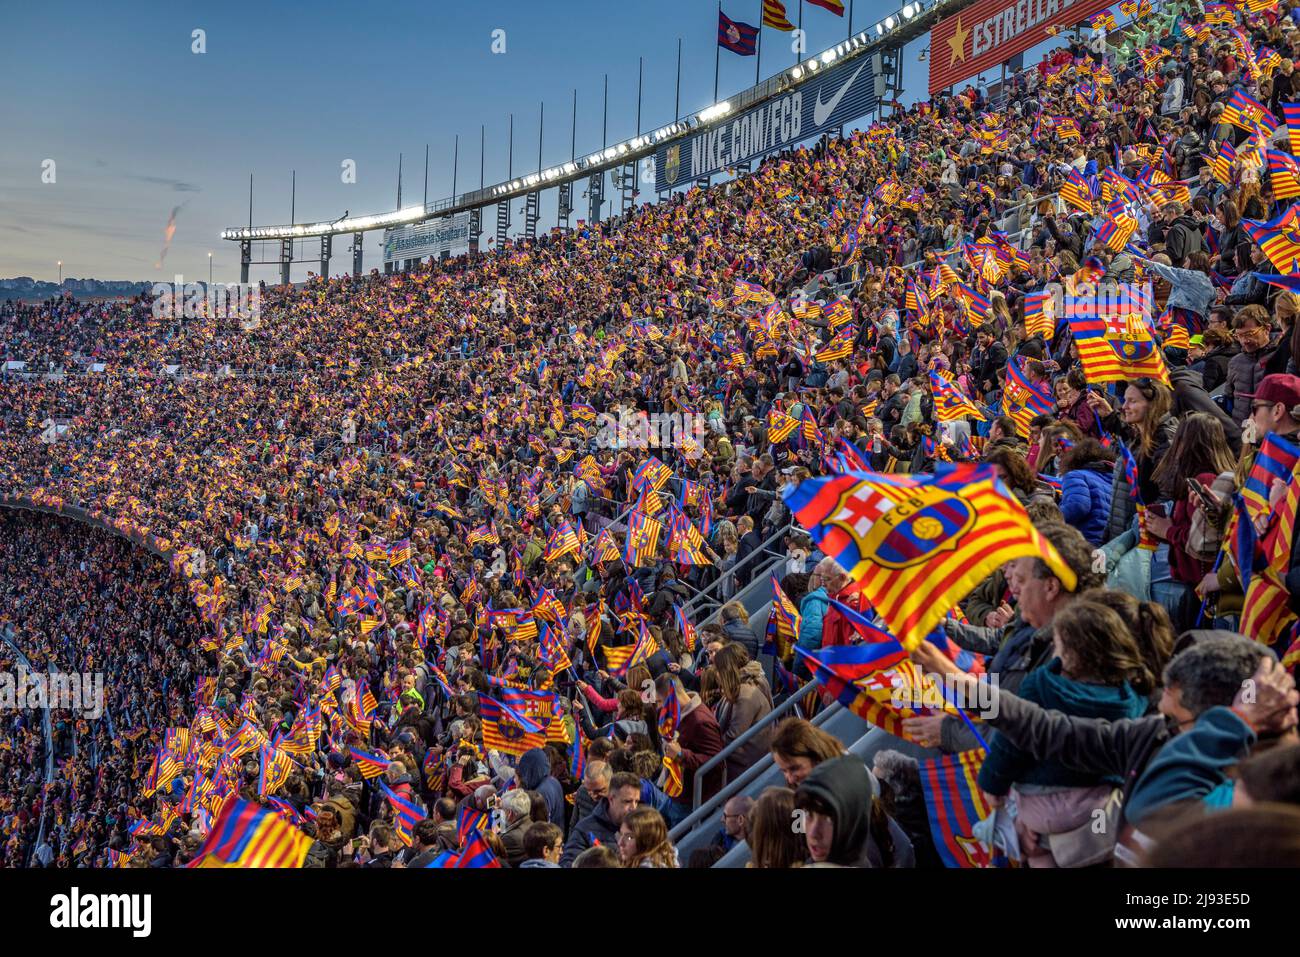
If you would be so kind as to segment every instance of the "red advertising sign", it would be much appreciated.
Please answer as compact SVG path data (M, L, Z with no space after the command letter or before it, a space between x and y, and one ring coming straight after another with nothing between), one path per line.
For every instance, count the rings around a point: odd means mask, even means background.
M931 30L929 91L931 95L1005 62L1015 55L1049 39L1053 27L1063 28L1071 27L1108 8L1111 4L1105 0L980 0L957 14L942 21Z

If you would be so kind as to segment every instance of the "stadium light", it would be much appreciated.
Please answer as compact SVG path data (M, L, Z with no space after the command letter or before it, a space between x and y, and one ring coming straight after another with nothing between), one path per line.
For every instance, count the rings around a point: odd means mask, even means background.
M796 65L791 72L792 78L797 81L803 76L803 72L802 67Z
M895 19L891 14L884 22L886 30L892 30L896 23Z
M914 17L918 11L915 5L911 3L909 3L902 8L902 15L904 19L910 19Z
M832 50L828 50L821 55L821 63L824 65L830 65L836 58L836 53Z

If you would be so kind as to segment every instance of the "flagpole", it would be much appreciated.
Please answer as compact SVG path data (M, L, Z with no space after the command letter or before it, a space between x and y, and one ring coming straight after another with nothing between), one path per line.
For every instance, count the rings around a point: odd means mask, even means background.
M799 41L795 46L795 65L798 65L801 57L801 53L805 44L802 25L802 21L804 4L804 0L799 0L799 14L798 19Z
M846 39L852 38L853 33L852 29L853 15L853 8L854 0L849 0L849 5L847 21L848 19Z
M763 0L759 0L760 10L760 15L758 25L758 33L756 41L756 71L755 86L760 82L761 74L761 45L762 29L764 25L763 15Z
M676 82L675 95L675 122L680 119L680 92L681 70L682 38L679 37L678 41Z
M718 101L719 80L720 66L720 56L721 42L715 44L715 83L714 87L713 104ZM721 0L717 1L719 28L721 24Z

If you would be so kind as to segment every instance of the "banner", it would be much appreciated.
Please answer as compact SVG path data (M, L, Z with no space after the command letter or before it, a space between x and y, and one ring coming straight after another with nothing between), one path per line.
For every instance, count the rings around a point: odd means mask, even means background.
M465 212L418 225L386 229L384 236L384 262L389 263L440 255L445 252L462 251L468 248L470 236L470 213Z
M1064 29L1078 24L1111 6L1106 0L979 0L957 14L942 21L931 29L929 94L934 94L1005 62L1050 38L1049 28L1056 26Z
M740 114L728 117L682 141L660 147L655 156L656 191L665 191L749 161L770 152L781 150L862 116L874 109L879 101L871 58L865 55L830 68L823 68L799 87Z

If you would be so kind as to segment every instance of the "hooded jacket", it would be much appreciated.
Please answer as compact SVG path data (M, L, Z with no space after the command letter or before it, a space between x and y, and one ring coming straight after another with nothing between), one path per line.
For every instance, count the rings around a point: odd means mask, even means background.
M516 771L520 786L529 791L538 791L546 801L548 812L548 820L559 827L564 828L565 801L562 786L551 774L550 762L545 751L538 747L525 752L520 758Z
M834 820L832 844L826 863L847 867L885 867L884 855L877 835L872 833L871 818L874 790L866 767L861 759L852 754L820 763L799 786L796 797L796 807L810 797L828 808ZM892 820L887 819L893 848L891 867L900 868L915 867L915 860L911 844L906 835Z

